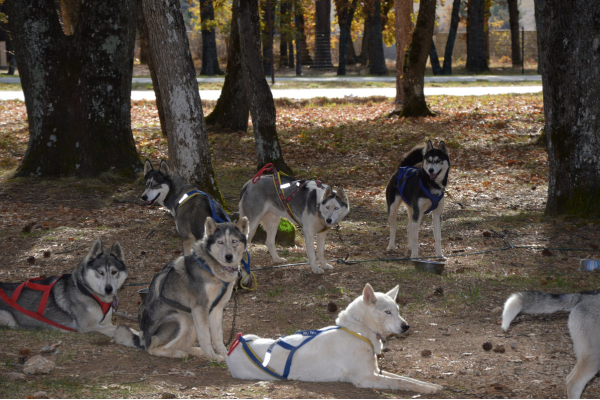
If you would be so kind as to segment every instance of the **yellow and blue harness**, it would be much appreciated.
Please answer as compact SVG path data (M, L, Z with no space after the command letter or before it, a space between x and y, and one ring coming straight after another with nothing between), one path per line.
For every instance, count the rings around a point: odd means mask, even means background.
M405 185L409 179L417 175L419 168L407 166L408 167L399 167L398 172L397 181L396 185L398 188L399 193L406 204L410 204L404 194ZM444 197L444 191L438 196L433 195L424 185L422 180L420 178L419 181L421 188L430 200L432 203L431 207L423 214L427 214L436 209L440 200Z

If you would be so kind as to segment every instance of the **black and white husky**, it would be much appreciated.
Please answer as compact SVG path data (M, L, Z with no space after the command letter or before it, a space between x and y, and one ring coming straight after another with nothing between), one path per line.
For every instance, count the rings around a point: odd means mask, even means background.
M418 234L423 214L433 212L433 221L436 256L443 257L441 245L441 221L444 203L443 193L447 185L450 162L445 142L440 142L438 150L434 148L430 140L426 146L416 147L404 155L398 170L391 178L386 189L386 197L388 212L388 218L390 226L390 237L387 251L395 250L396 222L399 205L403 203L407 210L409 221L407 227L408 244L411 250L411 258L418 258L419 250ZM421 162L421 168L413 167Z
M121 246L116 241L111 248L104 248L99 238L72 274L30 280L25 283L0 283L0 325L30 329L60 329L81 332L97 332L113 337L117 328L111 322L113 311L111 303L127 277L127 271Z
M350 210L348 198L340 186L335 193L330 186L311 181L297 180L287 176L281 175L281 187L285 196L289 196L299 188L298 192L289 202L293 213L297 220L301 223L305 240L305 246L312 273L324 274L324 269L333 269L331 265L327 264L324 257L325 242L327 230L343 220ZM267 234L266 243L269 252L274 262L283 263L287 260L279 257L275 247L275 238L281 217L290 218L283 206L273 182L273 176L265 175L254 183L250 180L242 187L239 206L240 217L247 217L250 224L248 239L249 245L259 224L263 225ZM314 240L317 235L317 252L315 257Z
M581 394L589 380L593 378L600 369L600 290L569 294L552 294L533 291L514 293L506 300L502 317L502 330L507 331L514 318L521 313L526 314L548 314L560 311L570 312L568 323L569 331L573 344L573 348L577 362L574 368L566 377L567 398L580 398Z

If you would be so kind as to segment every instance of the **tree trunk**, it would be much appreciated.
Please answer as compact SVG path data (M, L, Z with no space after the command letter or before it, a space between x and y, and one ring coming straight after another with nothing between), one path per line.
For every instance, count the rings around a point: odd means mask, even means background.
M333 68L331 57L331 0L315 0L315 58L311 68Z
M233 2L231 29L229 40L229 49L226 74L224 84L220 96L214 109L205 119L207 125L214 125L218 126L222 129L235 132L239 131L246 132L248 128L248 119L250 106L248 100L247 91L243 73L239 31L238 25L239 3Z
M279 63L282 68L288 66L289 59L288 58L288 48L290 25L290 5L288 0L282 0L280 4L280 16L281 16L279 21L280 25L280 61Z
M303 12L303 10L299 4L297 6L299 10L296 16L298 20L298 24L299 28L301 45L301 61L303 66L310 66L313 64L313 60L309 53L306 34L305 33L305 22Z
M262 52L263 68L265 76L271 76L271 53L272 49L270 45L270 37L268 15L271 15L271 26L274 30L274 23L275 13L273 8L269 14L267 6L269 2L265 0L261 2L262 6L262 30L261 34L262 44ZM272 5L272 9L275 4L275 0L271 3Z
M543 65L542 77L545 120L545 131L547 138L549 169L548 199L546 213L551 215L568 214L588 218L597 218L600 214L600 158L597 153L600 146L600 87L597 83L600 60L600 40L598 36L598 22L600 18L600 3L581 0L566 1L562 0L535 1L535 17Z
M452 75L452 60L453 50L460 18L459 13L461 0L454 0L452 10L450 27L445 50L444 61L442 71L442 75Z
M295 38L296 52L296 76L302 76L302 27L303 25L301 17L302 10L297 2L294 10L295 14L294 18L295 20L296 34Z
M8 15L9 29L13 37L28 117L30 138L27 151L17 173L20 176L52 176L75 175L86 177L95 176L104 171L126 173L133 176L141 167L130 125L130 98L137 5L136 0L106 0L102 2L84 2L81 7L79 21L72 36L65 36L60 25L55 3L44 0L8 0L3 4Z
M339 76L346 75L346 66L348 62L349 45L351 45L351 38L350 34L351 30L351 25L356 7L357 0L336 0L335 2L336 12L338 16L338 21L340 30L339 49L339 58L337 74Z
M348 34L347 45L347 52L346 65L355 65L358 63L358 59L353 42L351 34ZM351 24L350 26L350 32L351 30Z
M291 174L291 170L284 161L276 130L276 112L272 94L264 76L260 51L260 20L257 0L234 0L234 7L240 7L237 20L239 32L242 57L242 68L250 104L250 110L257 151L257 170L261 168L267 163L271 163L280 171Z
M485 49L485 54L486 62L489 66L490 61L489 30L489 19L491 15L490 11L492 0L484 0L484 27Z
M381 11L381 4L379 0L373 0L373 11L370 17L369 27L371 31L369 41L370 39L369 54L369 73L372 75L387 75L388 73L385 61L383 39L382 34Z
M403 70L406 52L411 40L411 30L412 28L411 15L413 11L413 0L395 0L395 27L396 49L396 98L394 102L396 104L402 104L404 99L403 80L404 75Z
M369 26L369 21L370 23L371 18L369 18L368 13L364 17L364 23L362 43L361 48L361 52L359 56L359 60L362 66L366 66L368 64L369 56L369 52L370 38L371 30Z
M200 0L200 9L202 29L201 31L202 37L202 62L201 75L206 75L211 76L224 74L219 66L216 42L216 33L214 27L208 26L215 20L213 0Z
M480 73L480 72L489 71L485 53L484 11L484 4L485 0L470 0L471 10L470 9L469 32L467 44L468 49L467 62L467 68L469 72Z
M294 50L294 43L291 39L288 43L288 67L293 68L295 67Z
M512 64L513 68L521 68L522 64L520 44L519 17L518 0L507 0L508 4L509 16L509 20L511 36L511 52Z
M404 93L404 99L402 111L399 114L400 117L407 117L430 116L434 115L429 109L425 101L424 92L424 76L427 59L432 41L435 18L436 0L421 0L415 29L413 34L411 43L406 53L403 69L404 75L403 87Z
M200 96L182 14L178 0L141 0L144 17L148 30L148 41L150 58L156 72L157 83L154 87L155 93L160 95L168 139L169 166L187 182L194 184L220 202L222 206L228 207L218 187L214 174Z
M432 67L432 71L435 77L436 76L441 75L442 70L439 61L436 48L435 46L435 42L432 40L429 58L430 58L430 62Z

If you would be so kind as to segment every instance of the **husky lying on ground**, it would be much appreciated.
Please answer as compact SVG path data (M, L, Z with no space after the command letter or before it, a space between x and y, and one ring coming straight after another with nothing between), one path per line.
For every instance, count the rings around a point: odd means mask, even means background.
M382 352L382 339L391 334L405 333L410 328L399 315L395 300L399 289L398 285L387 294L374 292L368 283L363 290L363 294L353 301L336 319L337 327L330 327L317 331L302 331L275 341L271 339L262 339L254 335L237 336L239 343L232 344L227 360L228 367L233 377L243 379L258 379L262 380L283 379L318 382L348 382L360 387L400 390L408 390L430 394L442 390L441 386L420 381L379 370L376 355Z
M404 204L407 210L408 216L407 234L409 246L411 250L411 258L418 258L419 248L419 242L418 238L421 221L423 214L433 212L433 220L435 247L436 256L443 257L441 246L441 220L444 203L443 193L447 185L450 162L444 142L440 142L438 149L434 149L432 144L430 140L425 147L416 147L404 155L398 170L391 178L386 189L386 196L390 229L390 237L387 251L395 250L396 223L397 215L400 204ZM420 168L411 168L419 163L423 163Z
M35 279L22 283L0 283L0 325L33 329L59 329L82 332L99 332L110 337L114 336L116 328L111 321L113 310L112 303L115 296L127 277L127 272L122 249L117 241L110 250L103 247L99 238L72 274Z
M340 186L335 193L330 186L318 185L316 181L298 181L288 176L282 175L281 187L285 196L289 196L300 188L296 195L289 201L294 217L301 223L305 240L305 246L311 269L313 273L324 273L324 269L333 269L331 265L327 264L324 257L325 242L327 230L343 220L349 211L349 200ZM250 224L248 244L252 239L260 222L267 232L266 244L269 252L274 262L283 263L287 260L279 257L275 247L275 238L281 217L290 218L280 200L271 175L263 176L255 183L248 181L242 188L239 205L240 217L247 217ZM314 240L317 235L317 253L315 257Z
M562 311L570 312L568 323L570 335L573 342L573 348L577 362L574 368L568 375L566 379L567 394L568 398L580 398L587 382L594 377L600 369L600 291L587 291L571 294L551 294L533 291L514 293L505 302L502 318L502 330L507 331L512 321L519 313L530 314L547 314Z
M237 278L241 260L246 250L246 238L248 230L248 220L242 217L236 225L232 223L215 224L211 217L207 217L204 229L205 233L204 238L193 245L193 255L178 258L166 265L152 280L147 297L138 309L139 333L120 326L115 339L116 343L136 347L154 355L179 358L189 355L200 356L204 354L209 360L225 361L226 351L223 341L222 321L223 309L229 300ZM197 340L201 348L193 347Z
M159 170L154 170L150 161L146 159L144 170L145 190L141 197L147 205L158 204L169 209L174 218L177 231L183 242L184 255L191 255L192 245L204 236L204 223L207 217L213 217L213 209L217 218L227 222L227 216L220 206L206 194L200 192L196 186L187 184L180 176L172 173L164 160L161 161Z

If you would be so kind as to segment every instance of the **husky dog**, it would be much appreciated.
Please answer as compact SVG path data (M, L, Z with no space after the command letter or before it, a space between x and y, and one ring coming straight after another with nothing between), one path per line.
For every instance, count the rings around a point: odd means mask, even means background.
M282 174L281 179L281 187L286 197L300 189L288 203L296 219L301 223L304 234L306 250L312 272L322 274L325 269L333 269L331 265L327 264L324 257L325 242L327 230L343 220L349 211L349 201L341 186L335 193L330 186L319 184L315 181L296 180ZM255 183L249 181L243 186L240 197L239 209L240 217L247 217L250 224L248 243L250 243L260 222L267 232L266 244L269 252L274 262L283 263L287 260L279 257L275 247L275 238L281 217L289 218L275 188L272 175L263 176ZM315 233L317 237L317 253L315 258L314 239Z
M502 318L502 330L507 331L512 321L519 313L530 314L548 314L560 311L570 312L568 323L569 330L577 363L566 379L567 397L579 399L588 381L593 378L600 368L600 290L569 294L551 294L534 291L521 292L512 294L505 303Z
M187 193L198 189L195 185L186 185L183 178L171 172L166 162L162 159L159 170L154 170L150 161L146 159L144 170L145 190L141 197L147 205L158 204L169 209L174 218L177 231L183 242L184 255L191 255L193 244L204 236L204 222L208 216L212 216L211 199L205 195L197 196L186 196ZM219 205L214 208L216 216L224 221L227 220L227 216Z
M82 332L99 332L110 337L114 336L116 328L111 322L113 311L111 304L118 290L123 284L127 276L127 272L122 249L118 242L114 243L111 249L103 248L101 240L98 239L73 273L41 279L30 280L24 284L16 283L0 283L0 291L2 295L0 302L0 325L30 329L59 329Z
M435 245L435 252L438 257L443 257L441 245L441 219L444 203L443 194L447 184L450 162L445 142L439 142L439 149L434 149L430 140L425 147L419 146L404 155L398 170L391 178L386 189L386 197L388 212L388 218L390 226L390 237L387 251L395 250L396 222L398 210L401 203L406 207L409 219L407 230L408 241L411 252L411 258L418 258L419 248L418 234L423 214L433 211L433 221ZM420 169L409 169L419 163L423 163Z
M379 370L376 356L382 352L382 339L391 334L401 334L410 329L406 322L399 314L399 308L395 301L399 289L399 285L387 293L375 293L371 285L367 284L362 294L337 316L336 326L310 331L302 331L275 341L271 339L262 339L254 335L246 335L238 339L241 345L232 344L227 360L228 368L234 378L267 380L278 379L288 379L317 382L349 382L358 387L366 387L383 389L408 390L430 394L442 390L441 386L420 381Z
M200 356L204 354L210 360L224 361L226 352L223 340L222 322L223 308L229 300L237 278L241 259L246 250L248 223L247 218L241 218L237 224L231 223L216 224L211 217L207 217L204 228L205 236L193 245L193 255L183 256L172 261L153 277L147 297L138 310L139 334L124 327L120 327L115 339L116 343L136 347L154 355L179 358L189 355ZM200 348L193 346L196 341L200 343Z

